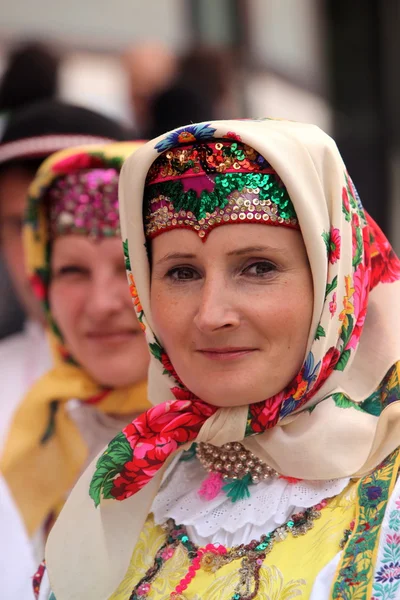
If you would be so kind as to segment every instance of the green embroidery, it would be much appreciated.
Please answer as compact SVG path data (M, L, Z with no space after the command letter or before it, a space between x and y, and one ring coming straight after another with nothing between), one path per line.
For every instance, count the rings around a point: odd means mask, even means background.
M337 280L338 280L337 276L335 276L332 281L332 282L327 284L325 294L325 298L326 300L327 296L337 288Z
M241 479L234 480L230 480L227 484L222 487L223 490L230 499L234 503L240 500L250 497L249 486L252 485L252 476L248 473Z
M133 451L130 445L124 434L121 432L110 442L106 450L99 458L96 464L96 469L91 481L89 488L89 495L93 500L96 507L100 504L101 498L109 499L113 498L110 493L114 483L114 479L122 470L125 464L132 460Z
M375 548L379 541L381 527L392 486L398 472L397 460L398 456L398 450L384 460L374 472L361 479L358 488L358 495L359 515L353 532L350 537L342 556L337 575L332 592L331 600L370 600L370 585L372 581L374 567L373 562Z
M151 353L157 360L161 361L162 355L162 349L161 345L157 342L153 343L151 343L149 344L149 348Z
M356 250L352 260L352 264L355 271L362 262L363 260L363 254L364 246L361 227L357 227L355 230L356 240Z
M390 513L389 518L389 524L390 528L394 530L396 533L399 532L400 528L400 514L398 510L394 510ZM399 548L399 553L400 551L400 546Z
M328 257L331 251L331 239L330 232L323 231L325 232L322 233L322 237L326 246Z
M342 352L339 360L335 367L335 370L342 371L344 371L345 367L346 367L351 354L351 351L348 349Z
M381 383L373 393L360 403L353 402L349 397L342 393L336 393L331 396L338 408L350 408L364 412L378 417L386 406L399 398L399 375L397 365L393 365L389 370Z
M123 250L125 262L125 268L127 271L131 271L131 266L129 252L128 244L128 240L126 239L127 240L123 241Z
M337 407L345 409L349 408L353 409L376 416L379 416L382 410L382 406L381 404L379 395L375 393L370 396L365 400L359 403L357 403L348 398L349 397L342 393L336 393L331 396Z

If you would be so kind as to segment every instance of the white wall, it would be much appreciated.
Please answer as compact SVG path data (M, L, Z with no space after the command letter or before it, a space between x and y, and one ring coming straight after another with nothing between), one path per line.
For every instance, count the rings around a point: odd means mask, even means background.
M276 71L301 82L313 82L319 90L325 88L325 70L324 22L319 0L248 0L251 37L251 45L254 56L257 60Z
M329 134L332 130L332 121L333 117L330 105L325 99L293 84L271 73L252 76L248 81L247 92L247 104L250 117L261 117L266 116L276 118L280 118L315 124Z
M187 24L189 7L187 0L0 0L0 37L7 38L34 37L58 39L62 41L107 49L120 49L130 43L149 39L162 41L172 48L179 50L188 43L189 28Z

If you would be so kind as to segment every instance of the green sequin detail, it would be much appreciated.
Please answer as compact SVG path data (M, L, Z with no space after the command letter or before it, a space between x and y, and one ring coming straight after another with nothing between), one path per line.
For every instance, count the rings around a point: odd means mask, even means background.
M211 214L217 209L223 209L227 205L230 195L235 191L242 192L247 189L258 194L260 200L269 200L278 207L278 216L284 219L296 219L296 213L287 191L275 174L258 173L226 173L214 175L214 191L203 190L199 197L194 189L184 190L182 182L177 180L162 182L147 186L145 193L145 202L149 208L150 201L162 195L168 198L176 212L185 211L191 211L197 220L204 219L207 213Z
M291 520L287 522L287 526L290 528L293 528L294 524L294 521Z
M264 542L262 542L262 543L256 546L255 550L258 551L262 551L268 548L269 544L270 543Z

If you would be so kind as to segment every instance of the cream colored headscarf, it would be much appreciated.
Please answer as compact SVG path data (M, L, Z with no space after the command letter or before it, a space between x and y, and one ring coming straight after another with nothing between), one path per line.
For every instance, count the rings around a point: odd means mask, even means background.
M308 254L314 283L314 308L306 358L296 382L295 394L281 401L278 423L272 429L247 437L246 424L249 414L258 424L255 406L217 409L204 423L199 433L190 438L219 445L237 439L281 474L308 479L326 479L360 475L369 471L400 444L400 396L399 375L400 341L397 317L400 297L400 263L379 228L366 216L334 142L315 126L266 119L251 121L222 121L193 125L171 132L148 143L124 164L120 181L120 206L123 239L129 251L137 292L136 307L153 353L149 379L149 394L153 405L173 399L171 389L177 382L164 368L154 345L163 341L155 330L150 305L150 272L142 223L142 198L147 172L159 153L179 144L225 138L240 139L260 153L280 176L293 202ZM57 600L106 600L115 590L127 570L132 552L161 481L163 468L140 491L120 502L109 497L103 486L101 503L96 509L89 495L90 483L99 473L94 462L79 481L50 536L46 553L50 581ZM156 410L165 417L171 411L172 403ZM132 458L132 450L126 440L122 446ZM113 457L111 444L104 457ZM194 404L189 400L188 409Z

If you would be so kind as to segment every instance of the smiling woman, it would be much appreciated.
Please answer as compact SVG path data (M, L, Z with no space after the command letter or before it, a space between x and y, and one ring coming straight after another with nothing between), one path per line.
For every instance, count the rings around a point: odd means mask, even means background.
M57 153L44 163L31 186L25 234L26 261L33 290L45 308L54 361L54 368L38 380L28 393L16 413L1 461L1 469L29 534L40 542L35 550L41 561L44 540L54 519L85 464L93 458L108 439L136 415L148 408L146 380L148 363L148 352L144 336L132 306L132 300L127 285L124 259L120 237L118 209L118 189L119 171L125 156L133 152L141 143L121 143L98 146L82 147Z
M155 326L164 342L165 349L182 381L198 397L217 406L234 406L261 401L278 393L295 377L304 361L313 308L313 289L311 273L302 237L298 231L250 224L235 228L235 236L231 235L231 228L219 227L208 239L206 245L190 231L173 231L152 240L152 272L151 301ZM205 373L214 380L213 386L209 386Z
M100 384L110 387L120 387L132 385L145 378L148 359L144 336L132 307L132 302L126 283L126 275L120 240L116 237L95 242L78 234L68 234L56 238L53 243L51 266L51 282L49 290L49 301L53 317L63 335L65 346L78 363Z
M333 141L315 126L266 119L258 121L218 122L192 125L157 138L128 159L121 174L121 226L135 306L152 354L149 375L149 394L154 406L123 429L79 480L49 538L46 554L50 583L57 600L249 600L301 598L312 600L363 600L397 597L400 586L397 530L400 517L399 449L400 429L400 346L397 321L400 293L400 263L386 239L364 209Z

